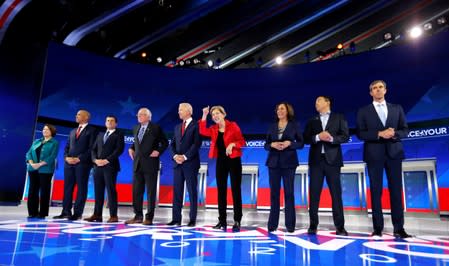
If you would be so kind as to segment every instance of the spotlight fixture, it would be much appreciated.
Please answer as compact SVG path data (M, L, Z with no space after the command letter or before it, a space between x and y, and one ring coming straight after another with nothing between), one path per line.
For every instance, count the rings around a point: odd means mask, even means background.
M419 38L422 34L423 32L421 28L417 26L416 26L412 28L409 32L410 37L413 38Z
M185 65L185 64L184 60L180 60L182 61L179 61L179 66L181 66L181 67Z
M423 26L423 29L426 31L428 31L432 29L432 23L428 22L429 23L425 23Z
M146 52L142 52L141 55L142 58L146 58L147 57L147 53Z
M339 50L343 49L343 47L344 47L342 43L339 43L337 46L338 51Z
M200 64L201 62L198 58L194 58L193 61L194 64Z
M162 62L162 58L161 57L157 57L156 60L159 64L160 63Z
M213 67L214 63L212 60L208 60L207 64L209 67Z
M284 60L283 60L282 56L277 56L275 59L276 64L281 65L282 64Z
M441 17L437 19L437 24L440 25L446 24L447 21L445 17Z
M392 41L393 37L393 34L390 32L388 32L384 34L383 37L384 41Z

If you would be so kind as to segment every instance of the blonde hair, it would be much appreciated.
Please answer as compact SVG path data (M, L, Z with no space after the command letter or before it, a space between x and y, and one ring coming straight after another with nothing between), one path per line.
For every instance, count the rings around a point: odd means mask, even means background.
M226 116L226 113L224 108L220 105L218 105L211 107L210 110L211 115L213 111L216 110L217 110L225 116Z

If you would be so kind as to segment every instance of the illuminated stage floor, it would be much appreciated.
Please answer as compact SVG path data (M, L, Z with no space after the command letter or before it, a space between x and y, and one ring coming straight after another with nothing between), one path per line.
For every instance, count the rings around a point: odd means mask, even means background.
M382 238L370 238L370 219L360 214L345 214L349 237L338 237L334 234L329 214L320 215L321 223L317 236L310 236L306 233L308 216L304 213L298 213L297 230L293 233L287 233L281 228L272 234L266 231L267 212L259 211L245 211L241 232L233 233L229 227L227 232L210 228L216 223L217 210L201 210L196 228L169 226L165 225L171 218L171 208L158 208L155 220L157 224L153 226L133 225L124 225L123 221L132 216L130 207L121 207L119 211L121 224L91 223L80 221L26 219L26 209L23 205L18 207L1 206L0 233L0 265L145 265L352 265L449 265L449 223L447 219L406 217L406 230L416 236L405 241L394 239L391 234L391 227L387 227ZM57 215L61 209L52 207L50 215ZM85 217L91 214L92 209L90 205L85 212ZM388 218L385 225L390 226ZM184 217L189 217L184 210Z

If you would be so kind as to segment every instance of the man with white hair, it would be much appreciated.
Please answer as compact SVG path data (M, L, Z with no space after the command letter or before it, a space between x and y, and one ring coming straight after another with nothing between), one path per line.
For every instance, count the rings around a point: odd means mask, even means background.
M143 223L145 225L152 225L153 223L156 195L157 178L160 162L159 158L168 146L168 141L161 127L157 124L151 123L151 111L147 108L142 108L138 110L137 118L139 123L133 129L134 142L128 151L129 155L133 161L133 208L135 215L132 219L127 220L125 224ZM145 220L143 220L143 195L146 187L147 191L147 212L145 216Z
M192 115L193 111L192 106L188 103L180 103L178 110L179 117L183 122L175 126L174 131L174 137L170 147L171 154L174 161L174 190L172 214L172 221L166 225L181 225L182 217L181 213L182 209L184 192L184 183L185 181L189 196L190 204L190 212L189 216L190 220L187 226L192 227L196 225L197 207L198 198L197 191L197 178L200 166L199 151L201 143L197 122L192 119Z

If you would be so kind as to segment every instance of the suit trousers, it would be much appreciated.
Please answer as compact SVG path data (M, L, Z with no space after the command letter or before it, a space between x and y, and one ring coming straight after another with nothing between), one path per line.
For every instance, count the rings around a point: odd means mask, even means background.
M369 161L368 160L367 165L370 184L371 198L373 222L373 229L382 231L384 227L384 223L381 202L383 187L383 170L385 169L388 182L388 187L390 195L391 214L394 231L398 231L403 229L404 221L404 211L402 201L402 159L385 159L387 160Z
M157 183L158 174L158 170L156 169L150 172L144 172L139 169L134 172L133 179L133 207L136 218L143 218L143 198L146 187L147 193L147 212L144 218L151 220L154 218L154 213L156 201Z
M31 216L48 216L49 210L50 197L51 185L51 180L54 173L40 173L37 171L29 171L29 184L27 204L28 210L28 214Z
M218 192L218 198L219 220L222 223L226 224L227 214L226 215L227 203L227 184L228 174L230 175L232 195L233 199L234 221L240 222L242 218L242 198L241 193L242 171L241 157L233 158L227 158L218 158L216 164L216 180Z
M73 215L78 216L82 216L84 210L85 204L87 197L88 183L89 175L91 168L91 164L85 164L79 163L76 165L68 165L66 162L64 169L64 190L63 207L62 214L67 215L71 215L73 195L75 184L77 185L77 190L76 199L73 208Z
M174 197L173 202L172 215L173 221L181 223L182 219L182 215L181 215L184 198L184 182L185 182L187 190L189 196L190 206L190 210L189 217L191 222L196 222L198 202L198 188L197 190L198 182L198 173L199 169L195 167L193 169L181 166L179 166L174 168Z
M94 172L95 203L94 214L98 216L102 216L104 202L104 198L105 190L106 188L109 210L111 217L117 216L117 196L116 183L118 171L113 167L107 165L100 167L95 167Z
M332 212L334 224L337 229L344 227L344 216L342 198L342 193L340 177L341 167L328 164L324 157L317 163L309 164L309 172L310 176L309 187L309 195L310 199L309 209L310 227L317 227L319 223L318 213L320 197L322 190L324 180L324 176L330 191L332 202Z
M270 166L269 171L270 195L270 201L271 205L268 223L268 229L273 230L277 228L279 223L280 205L280 191L281 179L284 187L285 211L285 225L288 230L294 230L296 223L296 215L294 199L294 184L295 172L296 168L271 168Z

